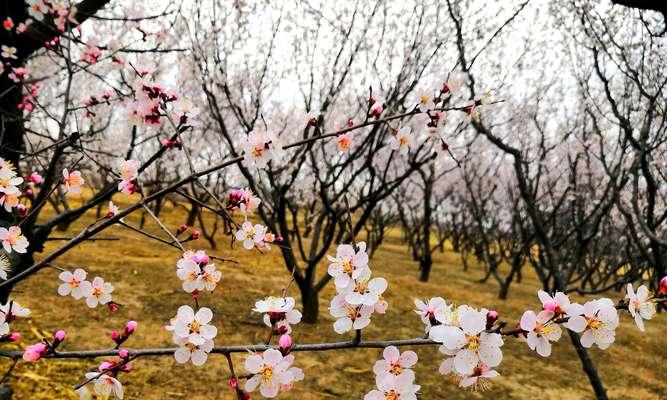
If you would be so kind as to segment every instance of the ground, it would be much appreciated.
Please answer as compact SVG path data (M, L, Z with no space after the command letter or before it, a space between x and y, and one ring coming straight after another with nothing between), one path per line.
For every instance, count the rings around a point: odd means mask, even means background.
M163 327L181 305L190 302L175 274L175 264L180 255L177 250L146 239L122 227L113 227L99 236L121 238L117 241L87 242L56 261L56 265L70 269L84 266L92 277L98 275L115 284L114 299L123 305L119 312L112 314L104 307L89 309L83 300L57 296L58 270L46 268L16 287L15 299L32 310L31 318L13 323L13 328L25 334L19 346L24 347L57 329L65 329L69 333L63 349L86 349L110 347L109 333L133 318L140 326L125 347L171 347L170 335ZM474 265L464 273L458 254L448 249L443 254L437 252L429 283L418 282L417 264L412 261L398 231L394 231L370 261L375 276L383 276L390 282L386 297L390 305L386 316L375 315L370 326L362 331L365 339L409 338L423 336L423 325L413 310L413 299L440 296L452 302L497 309L504 320L515 323L525 309L538 307L538 283L528 269L522 283L513 285L507 300L497 300L497 288L490 280L487 284L476 283L483 271ZM472 392L459 389L453 379L437 373L442 357L433 346L416 347L420 360L415 369L422 399L593 399L592 391L568 338L564 335L548 359L541 358L524 343L508 337L503 348L504 360L498 369L501 375L486 392ZM232 250L228 237L220 237L215 255L235 259L238 263L217 263L224 275L215 293L202 295L201 303L214 309L214 323L218 328L215 345L259 343L265 336L266 331L260 316L251 312L254 301L268 295L277 295L289 278L277 248L263 256L235 245ZM614 344L607 351L590 350L611 399L667 399L666 339L660 334L667 326L667 316L663 312L647 324L647 332L640 333L628 315L623 315ZM229 374L224 356L213 354L202 368L177 364L172 357L147 357L136 360L134 372L122 375L127 399L177 399L200 400L234 398L227 385ZM381 357L381 350L368 349L296 354L295 365L303 369L307 377L291 392L281 395L284 399L359 399L375 386L371 369L375 360ZM8 381L16 392L14 399L77 399L73 389L87 370L98 365L92 360L44 360L31 364L20 360ZM318 325L298 324L292 336L296 343L346 340L350 337L335 334L327 308L334 289L330 287L321 293L321 315ZM168 207L161 216L169 227L176 227L184 221L184 210ZM71 236L95 218L93 212L58 236ZM191 249L208 248L204 240L190 243ZM234 356L236 368L242 372L243 354ZM9 360L0 360L0 375L9 367ZM64 242L49 242L48 252ZM290 295L299 298L298 290L292 286ZM618 298L622 293L608 293L611 298ZM150 230L159 234L159 229L151 224ZM137 218L131 216L127 222L137 223ZM327 270L323 264L320 274Z

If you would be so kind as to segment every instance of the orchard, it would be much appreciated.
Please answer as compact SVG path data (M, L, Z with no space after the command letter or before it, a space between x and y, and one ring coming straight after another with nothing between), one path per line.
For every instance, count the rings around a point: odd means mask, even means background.
M0 5L0 387L0 399L269 398L404 400L444 398L660 398L667 390L664 364L667 288L667 6L633 0L521 1L446 0L441 1L81 0L12 0Z

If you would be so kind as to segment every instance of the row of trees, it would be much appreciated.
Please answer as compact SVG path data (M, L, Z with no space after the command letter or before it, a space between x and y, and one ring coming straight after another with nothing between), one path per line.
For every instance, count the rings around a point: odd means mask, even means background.
M231 188L246 186L262 199L257 216L270 231L281 238L280 252L300 291L305 323L318 320L319 294L332 277L319 267L334 245L367 238L371 255L392 225L400 224L424 282L430 276L434 254L449 240L467 265L470 255L486 269L482 280L495 279L502 299L527 265L533 268L547 291L597 293L646 278L654 290L665 273L667 205L666 201L665 54L659 36L665 22L659 14L585 1L540 10L527 2L486 7L471 1L449 1L444 5L422 3L322 4L300 3L266 8L259 2L194 1L161 3L153 14L101 0L85 0L59 14L59 2L15 2L4 6L2 19L15 25L1 32L2 43L15 49L15 58L7 57L0 81L2 117L2 157L16 166L21 177L38 171L42 178L20 194L23 211L5 206L0 218L4 227L19 225L31 246L25 254L10 253L12 268L6 281L0 284L0 301L7 303L12 287L99 230L93 226L38 262L34 259L57 229L64 229L91 209L101 216L117 187L117 159L138 159L142 200L129 211L141 210L145 218L158 217L165 200L188 207L187 225L196 225L215 249L221 236L239 229L228 213L226 197ZM240 160L250 152L249 135L270 135L267 143L289 143L290 150L273 157L265 169ZM63 168L81 170L95 193L81 204L70 204L61 185ZM605 391L575 332L569 332L599 398ZM549 38L537 37L531 19L549 27ZM211 225L203 220L204 209L217 215ZM40 17L33 3L52 11ZM56 213L46 217L43 204L50 204Z

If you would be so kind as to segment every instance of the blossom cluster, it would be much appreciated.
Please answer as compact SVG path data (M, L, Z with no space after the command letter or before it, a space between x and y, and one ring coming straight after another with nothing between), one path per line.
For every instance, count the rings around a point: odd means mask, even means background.
M194 366L201 366L206 362L209 352L213 349L214 345L213 340L217 334L217 328L210 324L213 317L213 313L209 308L205 307L198 309L196 313L189 305L182 305L178 310L176 315L165 328L172 333L172 341L180 347L175 351L174 356L178 363L185 363L190 360Z
M440 374L453 374L459 378L459 386L464 387L482 384L486 378L491 378L499 375L492 368L498 366L502 360L503 355L501 349L504 343L500 334L489 330L490 321L489 317L490 311L485 309L478 309L465 305L461 305L454 309L453 305L448 305L442 298L434 298L427 303L416 302L418 313L427 327L429 338L441 344L439 351L449 357L442 362L440 368Z
M87 272L83 268L78 268L73 271L62 271L59 275L59 279L63 282L58 288L58 294L62 296L66 296L70 295L77 300L82 298L86 298L86 304L91 308L96 308L99 304L112 306L112 293L114 289L113 285L100 277L96 277L91 281L86 280L87 276Z
M132 359L128 350L121 347L118 351L118 358L105 360L98 366L96 370L85 374L86 381L75 390L82 400L91 400L93 391L99 398L107 399L112 394L119 399L123 399L124 393L122 384L118 378L119 373L130 373L133 369ZM111 337L116 344L116 349L131 336L137 327L136 321L128 321L126 324L122 334L115 331L112 332ZM93 386L92 393L88 386Z
M200 291L213 291L221 278L221 272L216 269L215 265L210 263L210 258L203 250L197 251L186 251L177 263L177 275L182 282L182 286L185 291L191 294L198 309L195 313L193 308L187 305L180 306L176 315L165 328L172 333L172 340L179 347L173 355L178 363L184 363L191 361L193 365L200 366L206 362L209 353L214 347L213 340L217 334L217 328L209 323L213 320L213 313L209 307L199 307L198 299Z
M195 252L191 251L186 251L183 256L177 263L177 277L182 280L182 284L183 290L196 296L200 292L205 290L211 292L215 289L221 278L222 273L216 269L216 265L210 262L210 257L204 251L200 250Z
M7 212L11 212L13 208L19 204L19 198L21 194L19 187L24 181L22 177L17 176L16 168L11 162L0 158L0 206L3 206Z
M248 215L259 207L261 201L249 188L242 188L240 189L234 189L229 192L227 208L230 211L240 210L244 217L244 221L235 234L235 239L241 242L245 249L250 250L254 248L270 250L273 242L280 242L282 238L276 237L273 233L269 232L267 227L261 224L254 224L248 220Z
M340 334L347 332L353 329L359 330L364 328L370 324L370 318L373 313L385 314L388 305L382 296L387 287L387 281L380 277L371 279L371 271L368 264L368 259L365 242L360 242L355 246L348 244L339 245L335 257L327 256L330 262L328 269L329 275L333 277L337 293L331 301L329 309L330 314L337 319L333 326L335 331Z
M281 392L285 392L292 389L294 382L301 381L304 377L303 371L297 367L293 367L294 356L290 354L283 355L280 350L272 349L268 349L260 354L253 354L247 357L244 363L245 368L252 376L246 381L245 388L246 392L251 392L255 390L259 387L260 393L263 397L270 398L274 398Z
M377 361L373 368L377 389L372 390L364 396L364 400L406 399L407 400L414 400L420 388L419 385L414 384L415 378L415 374L411 367L416 364L418 358L416 353L412 351L406 351L402 353L394 346L389 346L384 349L383 354L383 359Z

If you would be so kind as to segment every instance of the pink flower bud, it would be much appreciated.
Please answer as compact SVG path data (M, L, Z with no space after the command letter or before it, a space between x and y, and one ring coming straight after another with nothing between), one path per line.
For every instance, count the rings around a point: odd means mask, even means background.
M12 332L9 336L9 341L14 342L18 342L21 338L21 334L18 332Z
M551 300L547 301L548 302L543 303L543 306L544 310L555 312L558 307L557 303L555 301Z
M196 230L193 230L191 234L191 238L195 240L199 239L201 235L200 231Z
M125 332L126 336L128 336L133 333L137 326L137 322L135 321L128 321L125 327Z
M498 319L499 318L499 314L496 310L491 310L487 312L486 319L486 328L489 329L493 326Z
M188 227L187 225L183 224L179 226L177 230L177 233L180 234L186 231L187 231Z
M114 330L114 331L111 332L111 336L112 340L117 341L119 340L121 336L119 332Z
M292 340L289 334L283 334L279 339L279 347L284 350L289 350L292 346Z
M24 192L23 194L27 197L32 197L33 195L33 190L31 188L27 188Z
M47 346L43 343L38 343L27 347L23 354L23 359L30 362L34 362L38 360L45 354L47 350Z
M130 355L129 354L128 350L123 348L124 349L120 349L118 353L118 356L122 358L126 358Z
M66 336L66 332L63 330L59 330L55 332L53 338L58 342L63 342Z
M118 311L120 307L117 303L112 302L108 302L110 303L107 303L108 309L109 307L110 312L114 313Z
M42 176L38 173L33 171L29 177L30 182L37 185L41 184L43 180Z
M666 276L662 278L660 282L659 293L664 295L667 294L667 276Z

